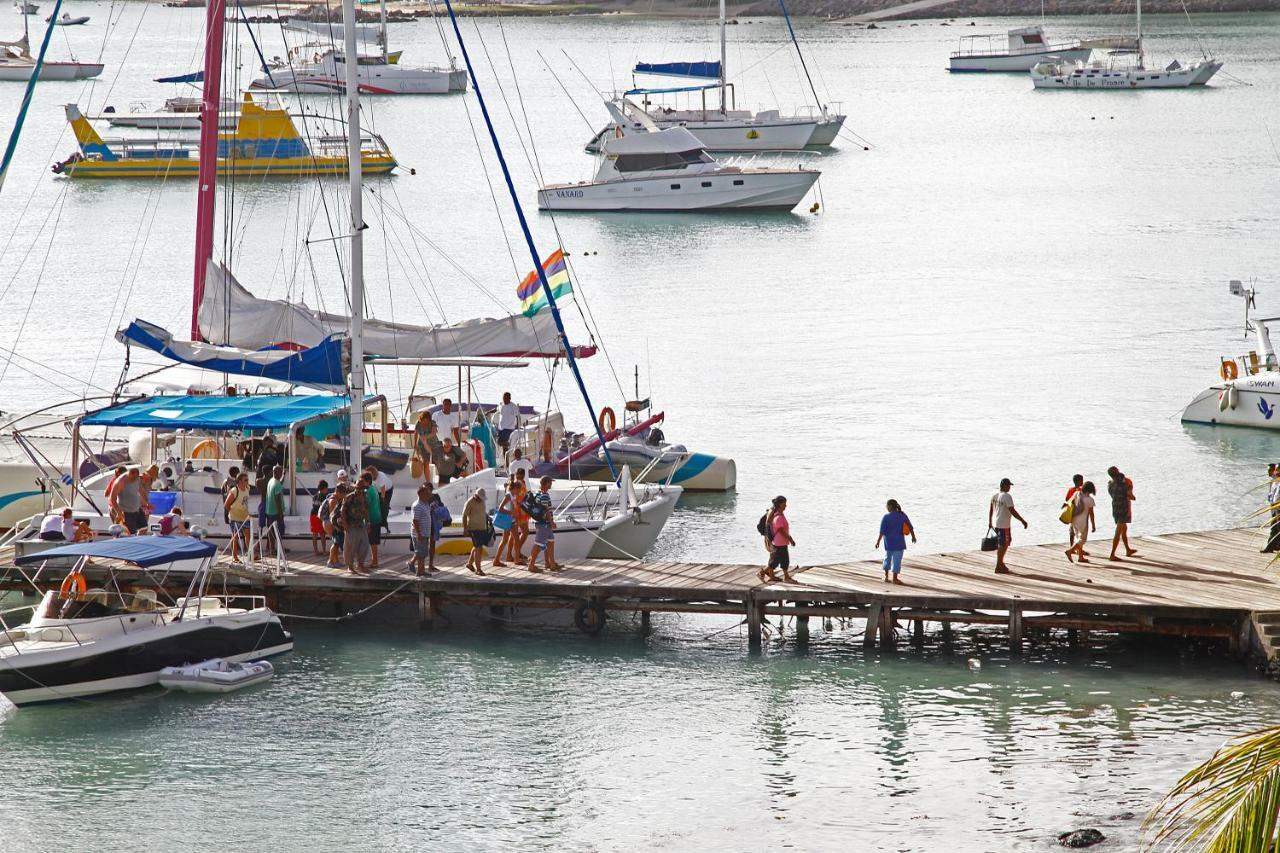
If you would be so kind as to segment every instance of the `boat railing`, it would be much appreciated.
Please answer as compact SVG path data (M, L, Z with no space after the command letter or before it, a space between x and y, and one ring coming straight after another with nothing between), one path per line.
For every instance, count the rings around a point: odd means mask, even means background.
M239 604L247 602L249 606L243 609L250 610L265 609L267 605L265 596L248 594L233 594L229 593L220 595L214 594L202 594L198 596L181 600L183 604L175 604L173 609L179 610L175 619L180 620L187 617L200 619L205 601L212 600L220 602L222 610L230 610L233 603Z
M958 49L950 54L951 58L994 56L1017 56L1029 54L1051 53L1057 51L1076 50L1082 48L1079 40L1054 44L1024 45L1017 48L1010 48L1006 36L987 35L962 36Z

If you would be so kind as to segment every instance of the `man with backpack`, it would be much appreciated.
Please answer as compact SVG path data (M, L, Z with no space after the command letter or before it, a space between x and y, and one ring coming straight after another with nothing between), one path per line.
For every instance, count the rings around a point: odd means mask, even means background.
M539 552L545 548L546 553L545 564L547 571L557 571L565 568L556 562L554 556L554 536L555 522L553 517L551 497L549 493L554 479L548 475L540 479L539 492L526 495L522 502L522 508L534 522L535 530L535 543L530 555L527 568L531 573L542 573L536 565Z
M346 570L353 573L366 571L366 562L370 554L368 531L369 520L368 499L363 478L343 500L339 513L344 533L344 551L343 556Z

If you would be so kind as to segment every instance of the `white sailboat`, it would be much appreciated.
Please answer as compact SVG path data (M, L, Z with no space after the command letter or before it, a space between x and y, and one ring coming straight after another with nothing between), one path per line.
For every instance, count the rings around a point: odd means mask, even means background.
M751 168L722 165L707 152L708 146L685 126L661 128L642 114L633 112L633 121L624 116L625 99L605 103L615 121L614 130L603 139L595 178L586 182L551 184L538 189L538 208L553 211L647 212L768 211L788 211L800 203L821 174L817 170L798 168Z
M1175 60L1163 68L1148 68L1143 44L1141 0L1136 0L1136 62L1132 64L1119 64L1112 61L1070 62L1060 59L1046 61L1032 67L1030 72L1034 89L1092 90L1124 90L1182 88L1205 85L1224 64L1208 55L1186 66Z
M252 81L251 88L309 93L343 92L347 84L347 56L358 56L356 77L361 93L383 95L410 94L445 94L466 92L468 75L451 62L449 66L407 66L400 63L400 52L388 51L385 0L380 3L380 25L376 30L366 25L313 24L306 22L289 26L318 36L328 32L329 41L312 41L290 49L288 57L275 59L265 67L263 75ZM357 35L366 40L371 34L381 50L374 54L362 54L348 47L357 41ZM334 33L346 36L347 49L340 50L333 46Z
M720 58L716 62L637 63L632 73L679 78L716 81L708 84L662 88L634 87L626 92L624 113L594 135L585 147L589 153L599 153L608 137L618 128L641 129L646 120L661 129L683 126L709 150L720 152L746 152L796 150L833 144L846 117L820 103L812 115L783 115L778 109L755 112L738 109L730 101L730 92L736 100L736 89L727 79L726 0L720 0L719 9ZM649 95L699 93L702 100L697 107L675 108L651 102ZM718 91L718 102L707 105L708 91ZM791 30L792 41L799 53L799 44ZM639 103L629 99L636 96L643 98ZM809 81L816 102L819 98Z
M1246 426L1273 430L1280 429L1280 418L1274 417L1280 406L1280 362L1270 339L1269 324L1280 322L1280 317L1256 318L1251 316L1257 292L1253 286L1245 287L1240 280L1231 280L1230 293L1245 300L1245 332L1255 335L1256 349L1238 356L1222 356L1219 360L1219 381L1200 392L1185 408L1181 416L1182 422L1234 426Z
M30 51L28 16L23 14L23 37L16 42L0 42L0 81L14 81L27 82L36 69L36 58ZM72 61L44 61L41 65L39 79L43 81L65 81L87 79L99 76L105 68L102 63L84 63L76 61L73 56ZM32 15L38 8L28 3Z

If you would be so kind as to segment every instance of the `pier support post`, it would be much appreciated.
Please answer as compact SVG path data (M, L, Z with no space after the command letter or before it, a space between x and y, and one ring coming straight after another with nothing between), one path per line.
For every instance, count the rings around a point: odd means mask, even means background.
M924 619L913 619L913 642L918 645L922 645L924 640Z
M875 644L876 638L880 628L882 605L878 602L874 602L868 607L866 624L863 643L865 647L871 647Z
M881 646L885 648L891 647L896 643L895 620L892 608L888 606L884 606L881 610L879 633Z
M418 593L418 604L419 626L419 630L429 630L432 626L432 620L431 603L428 595L426 591L420 587Z
M952 642L952 623L949 621L943 621L941 624L941 631L942 641L944 645L950 645Z
M647 610L643 610L641 613L641 623L640 628L642 636L648 636L651 631L651 611Z
M754 648L760 648L762 635L762 605L758 603L753 595L749 595L745 601L748 630L749 647Z
M1070 648L1075 648L1078 644L1078 633L1077 629L1072 628L1067 631L1068 644Z
M1021 652L1022 648L1023 631L1022 616L1021 610L1016 608L1009 609L1009 633L1010 649L1015 652Z
M809 617L806 615L796 615L796 640L800 643L807 643L809 638ZM795 606L800 609L808 608L808 602L796 602Z

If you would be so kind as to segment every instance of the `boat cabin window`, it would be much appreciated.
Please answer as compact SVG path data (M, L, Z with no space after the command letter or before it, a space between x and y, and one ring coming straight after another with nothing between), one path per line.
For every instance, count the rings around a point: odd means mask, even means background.
M734 186L740 186L744 185L744 180L740 179L736 179L732 182Z
M643 154L619 154L615 161L615 168L622 173L669 169L683 169L690 165L710 161L709 157L700 149L682 152Z
M681 188L681 184L677 183L675 183L670 185L670 189L674 190L678 190Z
M703 188L709 188L712 186L712 182L708 181L704 181L700 183Z
M1022 38L1023 44L1043 44L1044 42L1042 35L1038 34L1024 34Z

